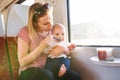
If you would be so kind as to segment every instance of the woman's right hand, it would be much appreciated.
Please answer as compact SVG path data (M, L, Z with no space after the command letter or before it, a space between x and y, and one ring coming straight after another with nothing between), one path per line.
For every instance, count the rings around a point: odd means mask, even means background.
M49 45L53 39L52 36L51 32L49 32L45 39L40 42L40 44L42 44Z

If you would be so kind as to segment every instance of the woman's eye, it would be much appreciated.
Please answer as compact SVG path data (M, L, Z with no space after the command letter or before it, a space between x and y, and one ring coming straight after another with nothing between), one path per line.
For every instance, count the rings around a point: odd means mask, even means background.
M51 23L47 22L45 23L43 24L46 25L50 24Z
M44 25L47 25L47 23L44 23Z

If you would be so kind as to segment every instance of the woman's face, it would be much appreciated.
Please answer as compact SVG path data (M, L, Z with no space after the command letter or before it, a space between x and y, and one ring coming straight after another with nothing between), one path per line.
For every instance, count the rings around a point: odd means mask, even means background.
M47 32L51 30L53 25L53 16L51 15L45 15L45 16L38 19L37 26L37 31L41 32L46 31L47 31Z

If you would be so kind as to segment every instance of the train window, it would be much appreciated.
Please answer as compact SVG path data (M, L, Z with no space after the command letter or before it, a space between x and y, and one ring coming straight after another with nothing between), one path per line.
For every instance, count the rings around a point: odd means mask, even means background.
M68 22L69 20L70 36L70 41L75 43L79 45L89 45L94 46L98 45L103 46L120 46L120 10L119 12L120 6L120 1L118 0L74 0L67 0L68 2L69 15Z

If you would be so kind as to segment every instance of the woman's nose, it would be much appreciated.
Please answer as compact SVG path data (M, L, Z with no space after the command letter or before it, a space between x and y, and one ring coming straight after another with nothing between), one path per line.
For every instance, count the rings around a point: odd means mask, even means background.
M52 29L52 25L50 24L48 24L48 29L51 30Z

